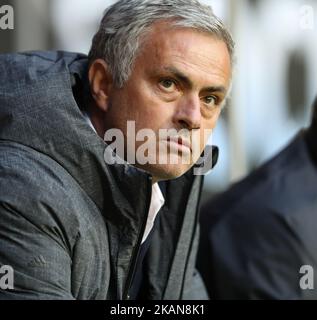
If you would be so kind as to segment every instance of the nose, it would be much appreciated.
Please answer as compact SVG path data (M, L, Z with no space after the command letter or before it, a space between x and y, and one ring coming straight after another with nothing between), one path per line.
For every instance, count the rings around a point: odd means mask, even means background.
M177 124L178 127L185 128L189 130L198 129L200 128L201 122L201 118L200 101L199 97L195 97L193 96L189 97L183 96L179 101L175 112L173 121Z

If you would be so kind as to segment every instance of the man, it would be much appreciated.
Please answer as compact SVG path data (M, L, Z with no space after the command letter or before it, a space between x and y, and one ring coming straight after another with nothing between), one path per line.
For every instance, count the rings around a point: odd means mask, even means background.
M233 43L229 34L209 8L194 0L121 0L106 11L92 45L88 59L83 55L60 52L43 53L38 52L1 56L0 69L0 264L11 266L14 271L14 289L0 291L0 298L13 299L180 299L203 296L193 288L200 285L198 274L194 272L198 236L197 209L203 177L194 174L195 165L206 144L205 134L214 128L230 86ZM146 128L151 147L144 149L145 136L141 139L139 133ZM174 130L175 134L161 134L161 129ZM173 161L158 161L165 156ZM125 147L120 149L120 136Z
M314 275L317 265L316 247L317 211L317 99L314 104L314 115L312 123L309 129L301 131L288 146L275 157L243 180L215 199L208 202L203 206L201 219L202 227L202 240L199 252L198 265L209 291L211 297L217 299L317 299L316 280Z

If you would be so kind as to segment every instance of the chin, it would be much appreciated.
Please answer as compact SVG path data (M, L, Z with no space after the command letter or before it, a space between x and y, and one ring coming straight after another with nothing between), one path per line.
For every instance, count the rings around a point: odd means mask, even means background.
M190 170L191 166L187 165L180 165L170 164L168 165L148 165L145 167L143 167L143 169L149 172L154 177L155 181L160 181L176 179L180 177L185 174L188 170Z

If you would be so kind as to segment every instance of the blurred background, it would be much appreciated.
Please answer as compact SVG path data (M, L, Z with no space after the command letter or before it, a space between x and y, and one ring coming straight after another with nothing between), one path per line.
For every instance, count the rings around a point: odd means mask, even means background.
M240 179L274 155L286 145L302 127L308 126L310 121L311 105L317 92L317 0L203 0L203 2L212 6L216 14L221 17L232 33L236 43L236 61L232 94L210 142L220 147L219 162L214 170L206 177L204 189L203 200L227 189L230 184ZM88 53L92 37L96 30L104 9L115 1L107 0L0 0L0 6L9 5L14 8L14 29L0 30L0 53L31 50L64 50ZM0 9L0 21L3 14Z

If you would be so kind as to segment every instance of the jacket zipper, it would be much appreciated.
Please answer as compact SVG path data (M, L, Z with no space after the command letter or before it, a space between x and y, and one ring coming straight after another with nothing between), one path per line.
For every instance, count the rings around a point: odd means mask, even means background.
M152 181L152 176L149 176L148 179L147 198L147 202L145 208L145 219L143 219L142 226L139 233L136 247L133 250L131 261L128 273L124 291L123 296L123 300L130 300L129 292L132 284L132 280L135 273L136 264L140 251L141 243L143 236L144 231L145 229L148 216L151 199Z

